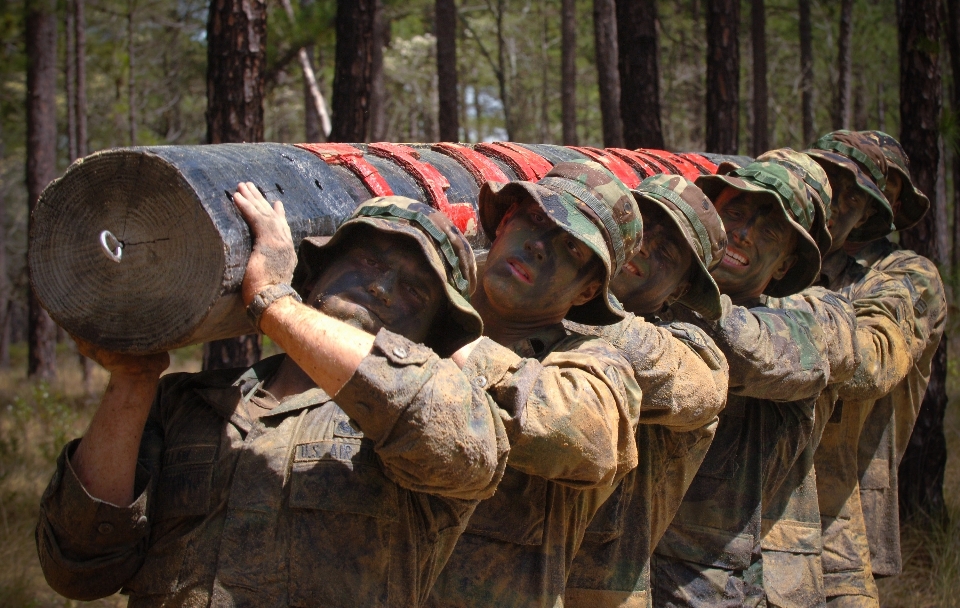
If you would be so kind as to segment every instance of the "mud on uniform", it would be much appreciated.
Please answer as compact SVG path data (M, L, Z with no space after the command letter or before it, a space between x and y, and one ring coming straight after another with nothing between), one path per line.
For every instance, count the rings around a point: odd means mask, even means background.
M495 496L480 503L434 587L428 605L436 607L493 606L562 606L566 578L589 521L617 486L617 482L638 464L635 435L641 397L632 369L617 349L600 338L569 333L559 323L506 348L484 337L475 348L462 370L474 386L483 386L498 405L511 444L510 459Z
M167 375L162 379L140 444L134 503L122 508L89 496L68 461L78 442L69 443L58 459L57 469L42 499L37 538L42 567L52 587L75 598L103 597L120 589L130 596L129 606L378 606L404 608L421 605L479 499L492 494L506 461L507 440L497 409L484 390L471 386L452 361L439 359L431 350L383 329L376 337L373 349L334 400L317 388L279 402L261 388L279 366L283 355L266 359L247 371L233 370ZM245 414L248 401L273 409L258 419Z
M640 464L625 477L611 498L606 501L588 528L567 582L566 606L598 608L605 606L651 606L649 571L651 553L677 509L712 441L717 424L717 414L726 402L728 368L725 358L707 334L693 324L657 319L655 324L630 314L627 319L613 326L580 328L602 337L619 349L631 363L638 383L643 392L636 438Z
M919 353L906 377L888 394L877 400L865 422L859 440L860 499L869 543L872 569L875 575L890 576L901 574L902 560L900 547L898 495L898 465L908 445L930 376L932 360L944 330L947 308L943 284L936 266L929 260L886 239L880 239L869 244L857 254L856 258L860 263L902 281L910 293L915 321L914 339Z

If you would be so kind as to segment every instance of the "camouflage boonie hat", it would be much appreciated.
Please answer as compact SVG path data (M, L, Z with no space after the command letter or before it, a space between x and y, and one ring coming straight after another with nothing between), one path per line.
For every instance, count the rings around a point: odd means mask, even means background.
M808 200L814 204L816 213L811 232L823 258L832 247L832 238L829 231L828 225L831 215L832 187L826 173L821 166L809 156L789 148L782 148L766 152L757 158L758 161L771 162L779 164L798 177L803 180L806 189Z
M886 183L887 161L881 149L867 137L859 133L845 130L839 130L825 135L815 142L812 149L803 151L822 165L831 165L851 174L862 191L868 195L868 201L872 201L875 212L865 224L851 231L848 239L855 242L867 242L883 237L893 231L893 214L891 205L883 193Z
M401 235L413 239L423 252L426 259L444 286L448 309L445 314L438 314L425 344L442 356L448 356L465 344L481 336L483 328L482 319L469 302L477 284L476 264L473 250L466 239L445 214L427 204L401 196L388 196L374 198L360 204L353 213L338 229L332 237L307 237L301 243L298 253L298 263L291 283L305 300L309 290L326 265L336 254L339 246L350 242L350 236L358 226L365 225L382 232Z
M677 301L697 312L709 321L719 319L722 313L719 288L710 273L723 259L727 238L723 224L713 205L703 192L691 181L681 176L662 174L648 177L633 191L642 215L647 206L654 205L663 210L683 236L688 246L693 252L695 261L691 269L691 287Z
M915 186L912 181L909 158L898 140L892 136L881 131L862 131L861 134L865 135L881 149L887 161L887 176L891 169L898 172L904 185L900 194L901 205L894 218L894 223L897 230L907 229L917 224L927 212L930 206L929 198Z
M746 193L755 193L770 197L777 202L785 217L798 235L796 253L799 258L782 279L772 279L763 293L773 297L782 297L794 294L810 286L819 275L821 266L820 252L811 233L816 217L816 206L808 199L805 182L778 163L755 161L745 167L734 169L725 175L706 175L697 179L695 183L713 202L727 186Z
M588 159L558 163L538 182L515 181L507 183L487 182L481 187L479 194L479 217L484 231L491 241L495 241L496 231L503 217L513 204L531 198L539 204L559 226L589 247L602 261L605 271L602 291L595 298L584 304L572 307L566 316L569 320L590 325L605 325L614 323L624 318L622 309L609 292L609 282L636 253L642 236L642 220L634 198L628 188L615 176L596 161Z

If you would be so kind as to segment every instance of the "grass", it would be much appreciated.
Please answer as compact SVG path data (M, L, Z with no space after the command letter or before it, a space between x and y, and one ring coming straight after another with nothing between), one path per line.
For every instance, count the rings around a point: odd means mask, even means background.
M83 395L80 365L73 348L61 344L58 350L58 378L49 384L27 381L24 374L26 354L23 345L15 345L11 354L11 370L0 370L0 606L20 607L125 606L126 598L116 595L89 604L63 599L46 585L38 563L33 535L39 500L53 470L56 457L64 442L81 434L96 408L98 397L106 385L107 375L101 368L95 368L93 382L94 396ZM960 607L960 350L952 349L948 390L950 398L945 426L949 452L944 488L951 523L943 529L905 528L902 535L905 571L902 575L878 581L883 608L919 608ZM171 371L196 371L200 368L201 347L192 347L172 353ZM277 352L276 347L268 343L264 347L265 355Z

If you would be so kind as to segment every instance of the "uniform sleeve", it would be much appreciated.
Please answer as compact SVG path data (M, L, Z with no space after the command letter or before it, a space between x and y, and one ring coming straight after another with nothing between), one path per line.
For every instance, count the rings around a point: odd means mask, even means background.
M706 332L693 324L676 321L661 327L637 317L632 317L616 325L599 328L599 335L621 351L629 362L642 393L640 424L662 425L676 431L690 431L701 428L715 417L726 403L729 370L726 359Z
M641 393L629 365L617 349L599 338L583 336L567 337L542 362L531 358L521 358L511 350L485 338L475 348L463 371L475 381L485 383L490 394L499 407L510 441L510 466L522 472L579 488L609 486L637 465L637 449L634 435L639 415Z
M864 278L842 292L852 300L857 320L857 339L861 360L852 378L839 386L839 397L846 400L875 400L890 392L906 375L913 365L914 355L914 315L911 295L901 281L880 272L870 270Z
M141 440L134 490L135 500L130 506L117 506L90 496L71 467L70 459L80 441L75 439L63 449L57 460L57 468L41 499L39 519L35 536L40 563L48 584L57 592L68 598L87 601L108 596L119 590L139 569L145 557L150 529L150 514L151 500L162 457L163 435L160 419L160 408L167 390L185 374L169 374L162 379Z
M441 359L428 348L383 329L375 339L373 349L334 399L373 442L389 478L405 488L451 498L472 500L486 498L492 495L503 473L510 444L498 409L482 385L474 384L450 359Z
M776 401L793 401L815 396L826 386L829 373L828 365L823 356L825 337L811 314L801 310L783 310L764 307L749 308L733 305L727 295L721 295L723 314L719 321L711 323L702 321L698 324L710 334L727 359L729 366L729 392L733 394Z

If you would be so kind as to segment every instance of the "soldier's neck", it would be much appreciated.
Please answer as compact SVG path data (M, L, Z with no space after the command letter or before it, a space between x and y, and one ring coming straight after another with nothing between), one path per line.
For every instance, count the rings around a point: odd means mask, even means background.
M300 394L318 386L309 376L291 357L286 356L275 373L264 386L277 400L281 401L288 396Z
M486 296L481 280L481 285L471 299L471 303L480 315L484 324L484 335L501 345L509 347L536 334L543 329L556 326L562 323L563 316L538 317L535 314L521 318L517 318L506 315L494 308Z

